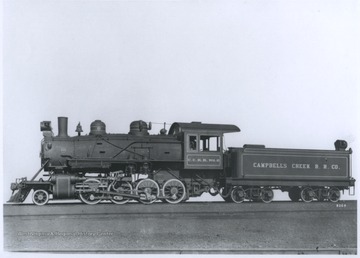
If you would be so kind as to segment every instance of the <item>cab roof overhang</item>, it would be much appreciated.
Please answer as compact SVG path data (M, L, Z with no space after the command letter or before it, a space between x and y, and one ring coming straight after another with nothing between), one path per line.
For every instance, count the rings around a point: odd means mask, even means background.
M176 122L174 123L173 123L169 130L169 135L171 135L176 134L181 132L198 131L207 131L224 133L239 132L240 132L240 128L235 125L225 124L206 124L199 122L184 123L180 122Z

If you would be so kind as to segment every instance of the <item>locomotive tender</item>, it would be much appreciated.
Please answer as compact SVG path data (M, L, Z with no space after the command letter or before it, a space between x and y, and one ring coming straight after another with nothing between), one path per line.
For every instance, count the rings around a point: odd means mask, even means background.
M230 148L226 151L223 146L224 133L239 132L239 128L235 125L217 124L204 124L200 122L182 123L177 122L172 124L167 134L165 126L158 135L150 135L151 125L143 121L135 121L130 124L130 131L126 134L111 134L106 132L106 124L97 119L91 125L89 135L81 135L82 129L80 122L76 128L77 136L69 137L67 131L68 117L58 117L58 136L53 135L50 121L44 121L40 123L44 138L41 143L41 168L31 179L21 178L11 184L12 196L8 202L22 203L33 189L32 199L35 204L44 205L51 199L79 199L86 204L96 204L102 201L110 201L116 204L124 204L133 199L148 205L158 200L174 204L185 201L191 197L199 196L205 192L215 195L220 194L225 201L241 203L245 200L271 202L274 196L273 190L277 189L288 193L291 200L309 202L314 200L336 202L340 199L341 191L354 189L355 180L351 174L351 149L347 150L347 142L340 140L335 141L336 150L317 150L273 149L260 145L245 145L241 148ZM43 169L46 173L39 180L35 180Z

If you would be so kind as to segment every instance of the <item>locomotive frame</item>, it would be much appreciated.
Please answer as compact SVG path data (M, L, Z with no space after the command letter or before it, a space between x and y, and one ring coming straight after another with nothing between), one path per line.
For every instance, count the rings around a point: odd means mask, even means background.
M227 151L223 146L224 133L241 132L237 126L225 124L204 124L200 122L182 123L177 122L172 124L167 135L165 127L156 135L150 135L151 125L140 120L131 122L129 134L106 134L106 124L96 119L91 125L90 135L80 135L83 131L80 122L76 128L77 136L70 137L67 133L67 117L58 117L58 136L53 135L50 121L41 122L40 127L44 137L41 143L41 168L31 179L21 178L11 184L12 196L8 202L22 203L33 189L32 200L37 205L44 205L51 199L78 199L87 204L96 204L102 201L110 201L116 204L124 204L134 199L145 204L150 204L160 200L173 204L183 202L192 197L199 196L205 192L215 195L220 194L225 201L239 203L246 201L261 201L267 203L272 202L274 195L273 190L277 189L288 193L291 200L309 202L314 200L336 202L340 199L341 191L349 189L351 195L355 194L354 190L355 180L352 176L351 167L352 149L346 150L348 144L340 139L335 142L336 150L315 150L273 149L260 145L245 145L241 148L230 147ZM47 173L41 179L35 180L43 170Z

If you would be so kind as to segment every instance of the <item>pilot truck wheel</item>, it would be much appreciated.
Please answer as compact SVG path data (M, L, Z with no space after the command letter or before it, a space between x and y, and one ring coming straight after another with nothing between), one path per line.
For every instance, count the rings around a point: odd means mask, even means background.
M49 200L49 195L46 190L41 189L37 189L39 190L34 191L32 198L34 204L41 206L41 205L45 205Z

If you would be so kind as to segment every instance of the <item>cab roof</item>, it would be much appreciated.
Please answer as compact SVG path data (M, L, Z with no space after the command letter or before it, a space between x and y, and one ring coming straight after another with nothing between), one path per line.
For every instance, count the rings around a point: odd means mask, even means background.
M203 131L218 132L223 133L240 132L240 128L235 125L225 124L206 124L199 122L184 123L180 122L177 122L173 123L169 130L169 135L174 135L183 132L199 131Z

